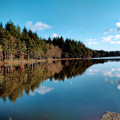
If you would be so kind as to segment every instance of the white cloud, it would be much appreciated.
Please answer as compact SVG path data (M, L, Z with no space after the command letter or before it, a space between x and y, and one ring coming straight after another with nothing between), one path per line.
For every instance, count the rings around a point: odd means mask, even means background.
M96 39L90 38L85 41L88 41L84 44L92 45L99 44L101 42L97 42Z
M112 44L120 44L120 41L113 41L109 42Z
M120 77L120 68L112 68L109 70L103 71L103 74L104 76L112 78L111 80L108 78L105 79L106 82L112 84L117 83L117 89L119 89L120 91L120 79L119 81ZM113 80L114 80L114 81L113 82Z
M97 74L97 72L101 71L98 69L90 69L92 68L89 69L87 74L89 75L93 75Z
M115 30L112 28L107 29L104 33L105 34L107 34L113 32Z
M115 77L120 78L120 68L113 68L108 71L103 71L103 75L106 76L111 77Z
M89 45L92 45L93 43L93 45L101 43L99 42L88 42Z
M117 22L116 25L118 27L120 27L120 22Z
M97 40L95 39L90 38L86 40L88 41L88 42Z
M116 40L120 39L120 34L116 35L115 35L114 39Z
M111 70L112 72L115 71L120 71L120 68L112 68Z
M109 35L111 36L103 37L102 38L103 43L104 42L108 42L112 40L113 36Z
M111 36L113 35L111 35L106 37L102 37L102 41L105 42L109 42L111 44L120 44L120 35L118 34L116 35Z
M120 32L120 22L117 22L116 24L117 28L117 32Z
M36 95L34 94L37 93L41 95L43 95L52 91L53 90L55 89L53 88L51 88L46 86L42 86L38 88L33 91L35 92L32 92L31 90L30 95L34 96L32 95Z
M104 71L103 74L105 76L114 77L113 73L108 71Z
M26 23L26 27L34 32L37 31L41 31L47 29L52 28L52 26L46 24L40 21L34 24L33 25L31 21L29 21Z
M59 35L55 33L53 34L53 38L58 37L59 37Z

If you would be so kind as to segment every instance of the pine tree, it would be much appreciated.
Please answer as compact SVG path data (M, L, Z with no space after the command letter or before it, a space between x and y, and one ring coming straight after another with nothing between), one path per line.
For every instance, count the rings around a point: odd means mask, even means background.
M12 36L16 36L15 27L15 26L12 21L11 21L7 22L7 24L5 25L5 29L10 32L10 33Z
M3 30L3 25L1 21L0 25L0 29L1 27Z

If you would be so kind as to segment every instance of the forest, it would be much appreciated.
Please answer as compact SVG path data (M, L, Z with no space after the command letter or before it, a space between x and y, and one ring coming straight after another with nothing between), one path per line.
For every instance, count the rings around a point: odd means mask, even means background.
M32 32L31 30L27 30L26 26L22 31L21 28L19 26L15 26L13 22L10 21L5 24L5 27L3 27L2 21L0 24L0 61L11 60L18 60L41 59L46 59L50 58L54 59L63 58L93 58L98 57L117 56L115 55L119 56L120 54L120 52L119 51L115 52L109 52L101 50L93 50L85 46L82 42L66 38L65 40L62 36L60 37L55 37L51 39L50 37L47 39L42 38L38 36L36 32Z

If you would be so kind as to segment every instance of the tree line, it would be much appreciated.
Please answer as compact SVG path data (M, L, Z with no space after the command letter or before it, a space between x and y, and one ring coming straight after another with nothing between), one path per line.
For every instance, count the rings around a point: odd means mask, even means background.
M103 51L99 51L93 50L85 46L82 42L69 39L65 39L65 41L62 36L60 37L56 37L52 39L50 38L47 39L41 38L37 35L37 33L30 31L32 30L27 30L25 26L21 32L21 28L19 26L15 26L13 22L10 21L5 24L5 26L4 28L2 23L0 23L0 60L2 61L6 60L21 59L21 60L26 59L38 59L57 58L83 58L100 57L113 55L115 54L109 54L109 52Z

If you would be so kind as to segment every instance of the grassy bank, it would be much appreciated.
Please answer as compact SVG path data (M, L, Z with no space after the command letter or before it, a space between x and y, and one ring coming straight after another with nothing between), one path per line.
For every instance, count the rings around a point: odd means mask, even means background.
M16 64L20 64L33 63L44 62L48 61L45 59L41 59L43 60L15 60L11 61L11 60L0 61L0 65L7 65Z
M16 64L20 64L33 63L45 62L49 62L49 63L53 61L64 60L72 60L83 59L81 58L67 58L53 59L49 58L47 59L42 59L38 60L34 59L26 60L22 60L16 59L18 60L11 60L13 61L10 60L0 61L0 65L7 65Z

